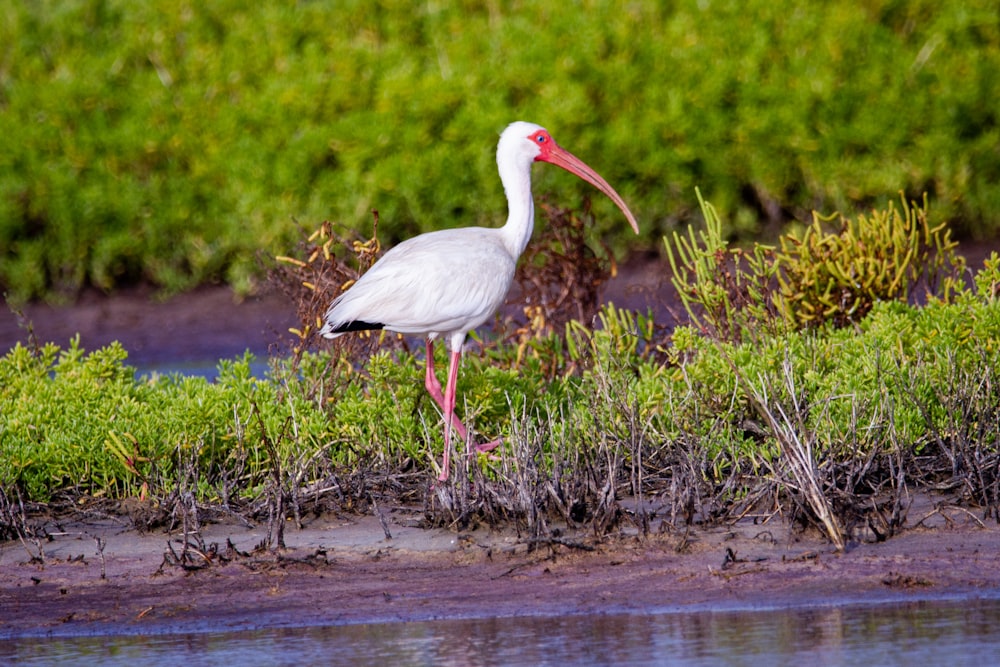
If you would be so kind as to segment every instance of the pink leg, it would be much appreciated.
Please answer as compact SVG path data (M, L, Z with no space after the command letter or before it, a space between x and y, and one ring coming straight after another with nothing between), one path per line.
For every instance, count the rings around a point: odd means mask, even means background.
M426 343L426 365L425 386L427 390L443 412L447 412L444 398L441 387L434 370L433 351L433 342L428 339ZM452 426L463 440L467 440L467 430L463 423L453 413L454 406L452 406Z
M425 386L428 392L442 410L444 416L445 428L444 432L445 442L442 470L439 480L444 481L448 480L451 445L451 430L455 430L463 441L468 441L468 432L465 426L454 413L458 370L460 364L461 352L451 352L447 382L444 393L434 370L433 351L433 342L428 339L426 343L426 363ZM490 452L503 442L498 439L490 442L475 445L474 451L478 453Z
M442 470L439 481L447 481L449 474L449 461L451 446L451 434L453 421L457 421L454 415L454 408L456 400L456 394L457 378L461 355L461 351L453 351L450 355L450 362L446 386L444 392L444 452Z

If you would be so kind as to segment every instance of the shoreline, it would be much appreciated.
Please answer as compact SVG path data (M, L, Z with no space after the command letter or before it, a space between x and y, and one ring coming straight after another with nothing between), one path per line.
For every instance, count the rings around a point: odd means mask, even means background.
M571 533L529 552L527 542L513 533L481 529L461 533L411 527L405 518L393 517L388 540L376 517L319 517L286 532L287 549L252 552L266 533L266 527L221 523L202 526L199 545L216 547L196 570L168 563L167 553L181 551L180 535L158 531L142 535L113 521L68 524L44 544L45 564L29 562L27 549L17 541L0 544L0 640L40 637L218 632L373 623L399 623L452 619L612 614L716 613L999 598L1000 568L996 568L1000 527L981 524L962 510L951 516L940 514L883 542L857 544L840 554L817 533L794 534L786 524L763 527L747 520L733 526L695 528L686 536L664 533L643 537L625 532L601 540ZM104 540L103 554L98 551L97 537Z

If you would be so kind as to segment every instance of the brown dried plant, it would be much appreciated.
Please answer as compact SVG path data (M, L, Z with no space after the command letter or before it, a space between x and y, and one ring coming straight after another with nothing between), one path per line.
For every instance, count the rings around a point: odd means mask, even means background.
M537 337L563 331L568 323L573 320L589 325L599 309L600 287L618 271L610 252L605 246L603 256L596 255L586 243L587 216L569 209L552 206L543 202L540 207L545 219L538 237L526 249L515 276L516 287L508 299L508 304L517 303L521 308L525 318L524 325L514 332L516 340L523 340L524 336Z
M544 202L540 206L543 219L537 238L530 243L518 266L513 287L497 320L495 341L511 346L511 354L501 355L492 362L518 367L528 354L542 360L542 371L547 378L574 371L575 364L564 343L568 323L577 322L583 329L590 329L600 309L601 286L616 274L617 268L610 251L602 245L604 252L598 255L586 243L588 214L549 205Z
M379 217L377 211L373 211L372 236L366 239L355 232L340 229L330 221L324 221L308 235L303 229L303 238L290 254L275 257L275 264L269 272L269 283L285 294L295 306L300 326L288 329L292 337L291 350L295 360L316 343L323 316L332 301L355 282L383 253L377 237ZM371 331L337 338L334 343L338 350L340 358L352 361L362 361L370 355L378 343L394 342L400 346L404 345L402 338L389 332Z

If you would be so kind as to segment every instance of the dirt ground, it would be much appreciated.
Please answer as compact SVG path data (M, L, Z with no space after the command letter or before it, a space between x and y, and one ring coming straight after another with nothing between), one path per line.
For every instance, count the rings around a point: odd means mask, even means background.
M31 559L36 547L15 541L0 544L0 639L18 636L172 632L449 618L831 605L846 602L1000 595L1000 529L958 508L937 507L927 498L920 509L911 509L909 529L883 543L856 544L840 555L819 535L796 536L778 519L766 525L743 524L729 528L696 529L688 536L664 533L641 539L632 533L593 542L585 536L567 535L565 544L537 545L532 549L514 534L419 529L405 512L393 514L388 540L375 517L318 518L302 529L288 528L285 551L250 554L264 539L265 529L233 523L204 526L199 538L218 549L194 572L169 563L166 555L180 553L184 540L176 533L139 534L117 521L56 524L43 548L44 560ZM112 297L90 294L68 309L35 304L22 309L39 339L64 345L79 331L84 348L92 351L116 339L122 342L136 366L230 358L248 349L262 357L285 329L295 324L292 306L276 295L238 301L226 288L209 288L162 302L146 289L127 290ZM663 289L664 263L649 258L625 264L603 297L628 308L654 308L661 323L671 317L670 292ZM21 321L5 308L0 314L0 351L28 339ZM991 245L967 249L970 267L978 268Z
M390 540L375 517L315 519L303 529L287 528L285 550L252 552L265 538L266 528L232 524L205 525L199 534L208 554L190 553L195 570L176 565L185 541L180 533L139 534L112 520L58 526L44 547L44 563L32 559L33 546L11 541L0 546L0 637L223 631L275 627L460 618L803 607L854 603L1000 595L1000 530L959 509L928 505L911 515L914 527L882 543L855 544L840 554L817 535L795 536L779 519L770 524L693 530L689 535L662 533L643 538L625 533L595 542L584 535L563 534L562 544L529 544L515 535L482 530L466 533L415 528L404 512L389 521Z

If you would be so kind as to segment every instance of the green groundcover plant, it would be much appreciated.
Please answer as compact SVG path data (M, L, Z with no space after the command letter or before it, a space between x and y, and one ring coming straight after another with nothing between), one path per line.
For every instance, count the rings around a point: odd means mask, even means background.
M16 504L85 498L142 499L154 511L170 514L182 498L196 506L255 512L306 506L360 507L381 497L425 502L432 521L509 520L541 532L549 515L604 531L624 517L619 500L626 495L664 498L663 516L672 522L709 521L790 505L803 520L822 524L837 545L860 526L898 527L910 489L940 489L995 518L1000 507L1000 258L995 254L964 283L949 284L947 299L929 295L924 303L879 299L858 323L790 326L779 308L771 312L777 324L752 336L728 337L692 324L664 334L649 317L607 305L598 312L596 328L572 320L561 330L540 332L527 345L481 345L481 353L469 355L458 386L465 419L487 435L505 440L496 457L462 457L454 481L429 486L441 442L437 408L424 396L422 362L402 347L388 347L357 363L336 347L273 360L267 378L251 374L251 356L221 362L216 380L175 375L136 375L119 344L87 353L73 340L68 347L18 345L0 359L0 478L9 522Z

